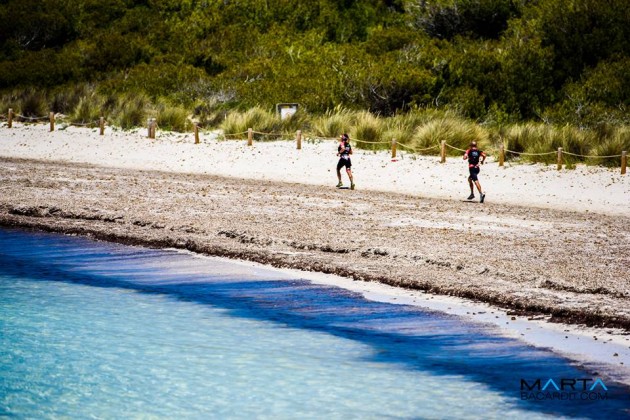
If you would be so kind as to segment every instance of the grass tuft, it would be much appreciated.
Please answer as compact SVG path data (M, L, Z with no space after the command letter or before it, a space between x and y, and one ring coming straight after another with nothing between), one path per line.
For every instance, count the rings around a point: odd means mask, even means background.
M280 117L273 112L268 111L259 107L255 107L244 112L234 111L229 113L220 126L225 134L226 138L244 138L249 128L256 132L263 133L279 134L282 127ZM256 134L255 138L259 140L274 139L278 136Z
M92 94L84 96L80 99L70 116L71 122L82 124L95 122L102 116L103 100L99 95L92 93Z
M479 148L485 151L490 145L490 137L488 132L480 126L470 121L452 117L443 117L432 120L417 128L412 139L413 145L416 149L424 149L433 146L439 146L443 140L450 146L466 151L472 141L476 141ZM460 155L462 152L447 146L447 155Z
M114 125L116 125L124 129L130 129L145 126L148 115L148 111L150 103L149 99L144 95L137 95L139 96L127 97L120 100L114 109L113 115L110 118Z
M157 111L157 122L159 127L163 130L182 132L190 131L192 128L192 123L189 117L188 111L184 107L173 106L165 104L159 104Z

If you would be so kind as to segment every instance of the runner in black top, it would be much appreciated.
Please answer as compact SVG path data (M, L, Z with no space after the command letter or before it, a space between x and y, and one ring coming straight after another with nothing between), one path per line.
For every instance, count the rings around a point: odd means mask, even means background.
M349 142L349 136L345 133L340 136L340 142L338 146L338 150L337 154L340 158L337 165L337 174L338 180L337 189L343 186L341 178L341 168L345 166L351 185L350 189L354 190L355 186L351 169L351 163L350 156L352 153L352 148Z
M463 157L464 160L468 160L470 174L468 178L471 193L467 200L471 200L475 198L474 192L473 181L476 186L480 194L480 203L484 202L485 197L478 179L478 175L480 171L479 164L484 164L486 157L485 153L477 148L476 142L472 141L470 147L465 153Z

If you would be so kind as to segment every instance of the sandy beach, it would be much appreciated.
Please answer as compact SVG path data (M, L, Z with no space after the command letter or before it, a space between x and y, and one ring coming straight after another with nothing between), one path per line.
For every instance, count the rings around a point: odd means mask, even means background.
M619 168L585 167L559 171L553 166L511 163L501 168L491 159L482 169L480 180L487 192L486 203L468 202L467 167L460 158L450 158L442 165L437 158L401 153L394 163L388 152L356 151L352 158L357 190L335 190L336 143L332 140L305 140L301 151L290 141L256 143L249 148L244 141L218 141L213 133L203 133L201 144L194 145L192 134L158 133L157 140L146 139L146 130L126 132L110 129L101 137L97 130L69 127L50 133L47 125L16 125L11 129L0 127L0 224L89 236L123 243L184 250L206 255L234 258L290 269L340 276L360 284L395 286L401 303L432 295L467 299L502 312L492 316L503 323L556 321L562 335L567 324L581 327L583 340L618 346L614 351L603 350L604 362L620 365L630 360L627 334L630 330L630 178L619 174ZM450 301L444 305L454 312L456 305Z
M330 187L337 183L335 172L336 158L336 141L304 138L302 149L297 151L295 141L256 142L249 148L244 141L217 141L218 133L206 132L200 134L201 144L194 144L193 134L158 132L156 140L148 140L146 129L124 131L107 127L104 136L100 136L98 130L75 127L59 127L51 133L47 124L25 125L14 123L14 129L7 129L5 123L0 128L0 156L18 158L92 164L112 167L214 175L315 185ZM556 170L556 165L548 165L508 162L502 168L490 157L481 170L480 179L489 203L556 209L568 211L630 216L630 176L622 176L619 169L579 165L574 169ZM418 156L406 152L399 146L396 162L392 161L390 153L355 150L352 159L357 188L361 190L392 192L431 198L462 200L469 195L467 166L460 158L450 157L441 165L437 156Z

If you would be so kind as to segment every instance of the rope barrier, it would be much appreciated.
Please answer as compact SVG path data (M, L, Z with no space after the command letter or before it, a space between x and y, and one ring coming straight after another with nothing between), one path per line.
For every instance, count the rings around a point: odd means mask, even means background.
M426 148L418 149L415 148L411 146L409 146L403 143L397 142L397 145L399 145L413 151L417 153L434 149L439 148L439 146L437 145L431 146Z
M16 114L15 117L32 121L39 120L45 120L49 119L49 116L39 117L28 117L20 114Z
M92 122L80 123L72 122L68 123L68 125L82 127L84 127L92 125L96 125L100 123L101 122L97 120Z
M380 142L370 141L358 139L354 138L356 139L352 139L356 142L370 144L390 144L390 143L386 141Z
M403 143L396 142L398 143L396 144L405 148L414 152L417 152L416 149Z
M576 154L569 152L567 152L563 150L563 152L561 153L568 155L577 157L588 158L603 158L601 159L610 158L617 158L622 156L621 154L617 155L602 156L588 155L582 155Z
M283 136L286 134L278 133L269 133L256 131L252 131L253 134L267 135L278 136Z
M457 150L465 153L466 151L466 150L458 148L448 144L449 143L445 143L445 146L447 146L455 150Z
M518 152L505 149L505 152L519 155L530 156L535 156L554 155L558 153L556 152L538 153L534 153Z
M323 141L328 140L333 140L338 141L339 139L335 137L321 137L316 135L312 135L308 133L303 133L303 137L305 138L321 140Z
M223 133L224 138L225 137L230 136L234 136L239 135L246 134L249 132L247 131L243 131L245 132L235 133Z

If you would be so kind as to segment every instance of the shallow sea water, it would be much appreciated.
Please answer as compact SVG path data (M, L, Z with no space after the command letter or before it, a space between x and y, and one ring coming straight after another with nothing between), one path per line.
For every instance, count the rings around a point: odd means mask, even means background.
M268 268L254 267L214 258L202 258L170 250L155 250L126 246L61 235L0 229L0 417L17 418L384 418L621 418L630 416L629 390L600 377L607 387L606 400L569 400L521 401L521 379L560 382L561 378L599 378L545 349L538 349L513 339L498 336L492 327L468 322L458 317L410 306L369 301L358 294L339 288L311 283ZM600 385L594 393L605 394Z

